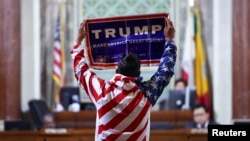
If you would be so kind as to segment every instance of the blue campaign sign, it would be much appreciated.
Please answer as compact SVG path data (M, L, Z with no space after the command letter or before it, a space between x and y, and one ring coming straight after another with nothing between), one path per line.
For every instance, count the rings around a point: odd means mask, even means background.
M87 51L91 67L99 69L114 68L119 60L125 55L129 53L136 53L139 57L141 61L142 66L148 66L158 64L163 51L165 41L164 32L163 32L165 25L165 19L169 15L166 13L162 13L158 14L154 14L131 16L117 17L97 19L88 19L86 22L86 27L85 27L88 32L88 36L86 37L86 41Z

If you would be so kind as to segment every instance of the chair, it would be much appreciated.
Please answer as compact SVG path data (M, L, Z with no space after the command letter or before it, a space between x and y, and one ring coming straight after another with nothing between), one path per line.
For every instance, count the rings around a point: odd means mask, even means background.
M13 120L9 121L5 121L4 124L4 130L7 131L12 130L16 131L19 130L17 131L22 130L29 130L33 129L31 127L31 123L29 121L25 120Z
M29 106L30 111L34 124L35 128L39 130L40 129L44 127L45 125L44 121L44 117L47 115L52 115L52 113L45 101L41 100L37 100L33 99L35 100L30 100L28 104Z

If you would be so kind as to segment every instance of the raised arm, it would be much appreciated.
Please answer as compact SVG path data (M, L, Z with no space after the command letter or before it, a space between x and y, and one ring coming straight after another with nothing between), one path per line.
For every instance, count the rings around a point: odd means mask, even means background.
M144 92L145 96L147 96L153 106L161 95L164 89L168 84L174 73L174 68L176 60L176 54L177 48L174 41L175 30L172 23L169 19L166 19L166 23L167 25L164 29L164 33L166 40L164 47L163 55L162 56L157 70L154 74L150 79L150 80L142 82L138 81L137 83L140 89Z
M73 63L75 78L76 78L78 83L85 91L89 97L91 101L93 101L95 104L102 95L102 89L104 85L105 81L102 79L97 77L95 73L90 70L88 65L84 56L84 51L82 47L80 46L82 41L85 37L87 33L84 28L85 24L85 21L83 21L80 26L78 30L78 34L77 37L76 42L71 52L71 55L73 59Z

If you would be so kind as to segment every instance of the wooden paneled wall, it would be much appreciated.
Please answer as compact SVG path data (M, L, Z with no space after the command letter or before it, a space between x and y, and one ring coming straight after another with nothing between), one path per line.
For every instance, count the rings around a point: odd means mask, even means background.
M233 60L232 64L233 68L233 118L236 119L250 119L250 24L250 1L248 0L233 0L233 33L232 31L233 37L232 36L233 42ZM223 79L222 82L223 84Z
M20 65L21 61L20 38L20 0L1 0L0 9L0 119L10 120L19 119L20 117L20 76L21 72Z

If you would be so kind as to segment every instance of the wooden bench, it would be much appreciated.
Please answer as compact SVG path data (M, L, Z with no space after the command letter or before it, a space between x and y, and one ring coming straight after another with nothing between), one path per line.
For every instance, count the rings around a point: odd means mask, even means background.
M96 111L87 111L73 112L65 111L63 112L58 112L54 113L55 121L57 127L69 128L73 128L77 129L82 128L82 129L95 128L96 115ZM184 128L184 124L188 121L192 120L192 112L187 110L167 110L165 111L152 111L151 114L151 125L155 125L157 124L161 125L165 123L171 125L175 129L179 129Z
M162 123L167 123L173 126L174 129L183 129L186 122L191 121L193 119L192 115L192 111L188 110L166 110L164 111L152 111L151 114L151 124Z

